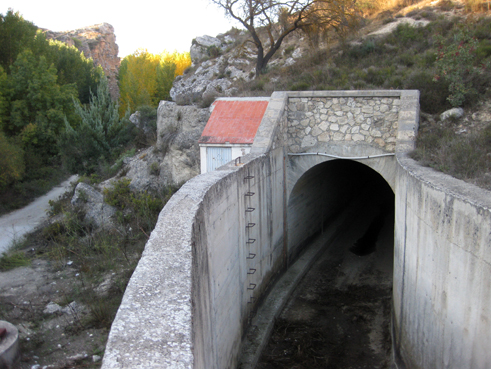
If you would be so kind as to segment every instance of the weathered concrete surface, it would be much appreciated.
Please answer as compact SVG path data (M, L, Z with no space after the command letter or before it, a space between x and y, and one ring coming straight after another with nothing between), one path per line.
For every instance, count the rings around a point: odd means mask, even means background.
M103 368L193 368L195 364L193 355L192 308L192 267L193 239L192 235L196 212L205 193L221 178L227 175L227 172L212 172L205 178L190 181L179 190L170 200L161 213L156 227L152 233L141 259L127 287L123 300L111 329L103 362Z
M0 329L6 329L6 333L4 337L0 341L0 368L4 369L10 369L16 367L20 358L19 345L19 336L17 328L12 324L6 321L0 320Z
M72 182L78 178L77 176L73 176L54 188L46 194L38 198L26 207L17 210L11 213L3 215L0 219L0 254L7 250L14 240L19 240L26 234L32 231L42 223L47 217L46 211L49 209L49 200L56 200L70 188Z
M404 363L407 368L491 368L491 293L489 287L491 275L491 197L489 192L428 168L421 167L415 162L400 154L398 158L399 167L396 185L395 258L394 291L394 342L398 363Z

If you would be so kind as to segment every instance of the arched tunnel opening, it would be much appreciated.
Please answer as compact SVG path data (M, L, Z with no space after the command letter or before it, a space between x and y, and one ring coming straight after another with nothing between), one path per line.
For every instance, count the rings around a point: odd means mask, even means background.
M314 243L323 242L323 248L312 266L297 287L276 321L269 341L256 368L389 368L391 364L391 347L390 328L393 262L394 208L394 195L392 189L381 175L366 165L351 160L332 160L316 165L301 176L294 186L288 201L288 248L290 263Z

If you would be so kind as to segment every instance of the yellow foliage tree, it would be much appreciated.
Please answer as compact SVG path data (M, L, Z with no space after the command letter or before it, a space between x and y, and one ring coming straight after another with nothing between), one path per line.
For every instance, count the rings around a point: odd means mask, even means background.
M148 106L157 107L159 102L170 98L169 93L173 82L176 76L182 75L185 69L191 65L191 59L189 53L179 53L175 51L171 53L165 51L159 55L151 54L145 49L139 49L134 53L124 58L121 64L119 72L119 87L120 89L119 112L122 117L127 109L134 111L141 106Z

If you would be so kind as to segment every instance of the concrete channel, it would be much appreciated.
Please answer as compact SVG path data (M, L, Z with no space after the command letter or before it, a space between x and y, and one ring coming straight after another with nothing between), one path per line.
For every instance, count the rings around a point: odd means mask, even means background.
M369 176L361 178L358 194L354 194L350 204L337 215L336 219L328 229L322 232L308 245L271 290L258 311L247 334L246 344L242 352L240 368L257 368L261 369L284 368L389 368L392 362L390 328L393 263L394 208L394 194L387 184L380 186L381 182Z

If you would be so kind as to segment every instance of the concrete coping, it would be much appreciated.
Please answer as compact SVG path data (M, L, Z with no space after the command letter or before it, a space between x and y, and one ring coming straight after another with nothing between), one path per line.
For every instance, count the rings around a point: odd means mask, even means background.
M409 91L414 91L412 90L328 90L326 91L301 91L287 92L288 97L291 98L333 97L347 98L352 97L401 97L402 94Z
M214 101L269 101L270 99L270 97L221 97L219 98L218 98Z
M411 176L418 179L422 183L429 187L433 188L459 199L464 202L487 211L491 211L491 200L490 191L484 189L472 184L438 171L432 168L422 166L417 162L409 157L406 153L396 153L396 159L401 167Z

